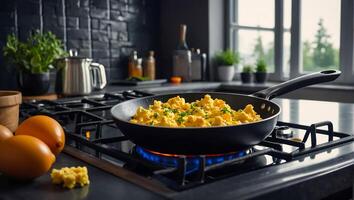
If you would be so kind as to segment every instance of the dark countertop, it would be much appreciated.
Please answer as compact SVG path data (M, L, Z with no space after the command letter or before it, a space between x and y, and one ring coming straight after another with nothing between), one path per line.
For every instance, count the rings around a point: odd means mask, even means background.
M66 154L62 153L57 158L54 168L66 166L88 166L91 184L82 188L78 188L71 190L64 190L59 186L51 184L49 173L46 174L28 183L18 183L11 181L3 176L0 176L0 199L85 199L162 199L162 197L151 193L137 186L82 162ZM309 125L315 122L328 120L333 122L335 130L348 133L354 133L353 123L354 119L354 104L303 100L275 99L274 101L278 103L282 108L282 113L279 120ZM158 92L182 90L215 90L219 88L220 83L192 83L188 84L183 84L183 88L177 85L168 84L161 87L140 87L118 86L109 86L103 91L110 92L129 89L138 89L150 92L158 91ZM199 199L196 195L192 197Z
M191 82L193 83L174 84L168 83L161 85L153 85L147 86L149 85L143 86L144 85L138 86L132 86L114 85L110 85L103 90L104 91L111 92L125 90L139 90L152 93L161 93L175 91L173 92L183 91L204 90L214 90L219 89L222 83L218 82ZM96 93L100 93L103 91L96 91Z
M50 200L48 199L55 200L55 199L62 200L91 199L146 199L162 199L162 198L141 188L114 176L63 153L61 153L57 158L53 168L59 168L69 166L87 166L89 172L90 184L81 188L77 188L70 190L61 188L61 186L52 184L50 178L49 172L42 176L34 180L27 183L21 183L10 180L0 175L0 200L20 199L33 200L37 199Z
M178 84L173 84L169 83L161 85L139 86L119 86L117 85L109 86L105 89L108 91L112 91L132 89L137 89L152 93L167 93L173 91L179 91L206 90L212 90L235 93L239 93L248 94L253 93L266 88L280 83L278 82L267 82L263 84L253 83L246 84L239 81L233 81L231 82L197 82ZM337 102L354 103L352 96L354 95L354 86L333 84L319 84L315 85L309 86L308 87L294 91L284 95L281 97L292 99L298 99L321 100L326 101Z

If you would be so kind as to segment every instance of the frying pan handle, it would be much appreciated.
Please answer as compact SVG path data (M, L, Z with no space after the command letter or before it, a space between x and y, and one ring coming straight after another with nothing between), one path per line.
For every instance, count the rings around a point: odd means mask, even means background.
M325 82L333 81L339 77L341 73L341 71L335 70L324 70L326 71L322 71L309 74L301 76L296 78L282 83L268 88L257 92L251 95L258 97L266 99L271 99L273 98L290 92L307 86Z

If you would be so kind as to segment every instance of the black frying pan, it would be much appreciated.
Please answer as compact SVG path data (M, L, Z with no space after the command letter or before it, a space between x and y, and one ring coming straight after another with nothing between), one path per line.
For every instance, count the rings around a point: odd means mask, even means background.
M131 139L134 143L147 149L163 153L189 155L228 153L246 149L261 142L271 133L275 126L281 110L279 106L268 100L275 97L306 86L335 80L341 73L340 71L330 70L318 72L302 76L258 92L250 95L208 92L182 93L159 95L129 100L116 105L110 110L115 121L122 133ZM185 98L186 102L191 102L201 98L206 94L210 94L214 98L222 99L231 106L235 110L243 108L248 104L252 104L255 110L263 119L257 122L231 126L207 127L195 128L191 127L187 128L179 128L161 127L141 125L128 122L135 113L139 106L147 108L154 100L165 101L172 97L179 96Z

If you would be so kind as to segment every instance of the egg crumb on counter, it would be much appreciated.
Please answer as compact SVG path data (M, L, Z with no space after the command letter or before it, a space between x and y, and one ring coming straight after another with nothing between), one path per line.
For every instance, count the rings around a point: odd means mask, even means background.
M51 173L51 177L53 185L54 184L61 184L65 188L71 189L75 187L75 186L79 186L82 187L89 184L90 183L88 173L88 171L86 167L63 167L65 168L57 169L53 169Z

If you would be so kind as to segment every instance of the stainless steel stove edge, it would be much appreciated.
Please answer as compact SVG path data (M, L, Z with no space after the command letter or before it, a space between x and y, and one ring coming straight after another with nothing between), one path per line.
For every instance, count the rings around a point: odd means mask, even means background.
M221 180L195 188L178 193L173 199L222 199L285 199L319 199L335 193L345 189L353 187L354 175L354 143L350 142L334 149L330 152L326 151L312 153L311 155L283 164L269 167Z

